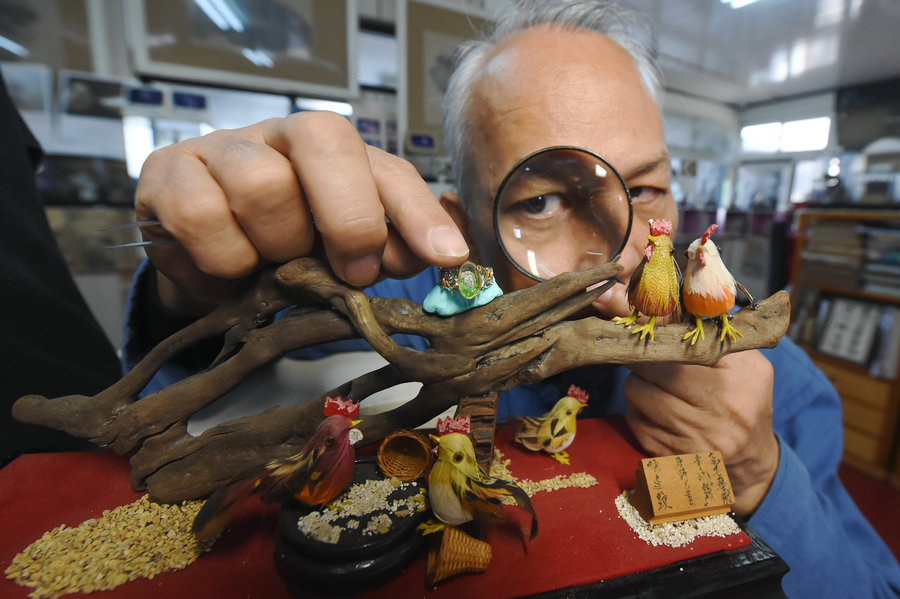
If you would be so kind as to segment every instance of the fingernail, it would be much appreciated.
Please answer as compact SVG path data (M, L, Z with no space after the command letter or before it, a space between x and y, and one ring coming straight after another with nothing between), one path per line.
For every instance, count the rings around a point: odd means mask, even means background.
M444 225L435 227L430 231L429 240L434 250L439 254L445 256L462 257L468 254L469 249L462 235L453 227Z
M378 256L374 255L369 255L352 261L347 263L344 269L344 278L349 284L361 286L370 284L377 278L380 268L380 260Z

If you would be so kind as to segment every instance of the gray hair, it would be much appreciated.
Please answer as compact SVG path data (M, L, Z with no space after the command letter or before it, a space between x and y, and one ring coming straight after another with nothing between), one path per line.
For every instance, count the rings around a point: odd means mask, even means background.
M604 35L624 48L633 58L644 83L654 99L659 102L661 96L662 80L657 62L655 40L652 26L645 16L631 8L612 0L518 0L503 7L494 20L494 27L483 38L467 41L456 49L456 67L450 79L444 100L443 119L444 141L452 162L457 192L462 193L462 178L469 145L469 132L466 118L470 91L482 68L484 58L494 46L516 33L540 25L551 24L573 29L578 28L591 30Z

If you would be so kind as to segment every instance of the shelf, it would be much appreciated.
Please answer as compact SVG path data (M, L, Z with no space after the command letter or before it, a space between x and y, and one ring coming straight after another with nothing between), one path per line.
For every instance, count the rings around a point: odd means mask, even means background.
M879 303L892 304L896 304L900 305L900 296L895 296L875 293L864 291L860 289L845 288L836 286L810 284L805 282L798 282L797 286L803 288L810 289L814 289L824 293L850 297L860 299L873 301Z
M844 443L844 461L875 476L886 478L900 472L898 445L898 420L900 416L900 381L896 375L899 365L897 339L900 333L900 296L865 291L860 287L864 265L887 259L887 250L896 251L890 236L887 246L879 245L879 237L864 235L854 224L870 226L884 225L884 229L899 230L900 210L862 208L806 209L797 213L797 240L792 278L793 335L800 337L800 345L835 386L843 405ZM865 328L871 333L871 327L849 326L839 318L829 318L829 312L838 302L845 306L855 300L883 306L875 311L860 312L862 305L856 309L865 324L876 318L879 325L868 364L862 365L821 353L810 344L829 336L829 343L841 338L841 347L860 348L874 338L860 332ZM829 283L828 276L832 270L846 273L840 284ZM884 378L872 376L870 366L874 372L884 374Z

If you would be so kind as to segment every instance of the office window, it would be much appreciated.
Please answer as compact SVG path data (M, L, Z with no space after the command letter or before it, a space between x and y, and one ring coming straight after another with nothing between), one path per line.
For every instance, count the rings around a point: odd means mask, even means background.
M826 148L828 144L831 122L831 117L818 117L808 119L780 122L775 122L746 126L741 129L742 151L746 153L767 153L817 151Z

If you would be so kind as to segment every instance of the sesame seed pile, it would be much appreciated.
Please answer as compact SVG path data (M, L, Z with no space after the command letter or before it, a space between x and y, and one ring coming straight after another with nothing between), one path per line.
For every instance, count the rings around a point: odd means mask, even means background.
M553 491L565 488L587 488L598 484L596 478L585 472L581 472L565 475L561 475L538 481L517 478L510 469L511 459L506 457L500 450L495 448L490 470L490 476L497 478L514 482L530 497L541 491ZM515 503L514 499L510 497L504 497L504 503Z
M137 501L102 513L101 517L87 520L75 528L62 525L49 531L14 557L6 572L6 576L19 584L35 589L28 595L34 599L53 598L79 591L86 593L114 588L126 582L140 578L151 578L165 571L183 569L212 547L214 539L199 544L191 533L192 522L203 501L191 501L169 505L153 503L146 494Z
M740 528L728 514L720 514L681 521L653 525L644 520L628 500L629 491L624 491L616 499L615 503L620 516L625 520L640 539L653 546L665 545L671 547L678 547L689 544L696 538L702 536L723 537L740 532Z
M426 509L425 497L422 491L405 498L390 500L389 496L395 491L419 486L416 481L405 483L395 478L388 479L371 479L364 482L354 484L346 491L322 509L313 511L298 519L298 528L304 534L323 542L337 543L343 530L360 528L362 520L369 518L361 533L366 536L385 533L389 531L393 522L392 518L405 518L414 512Z

